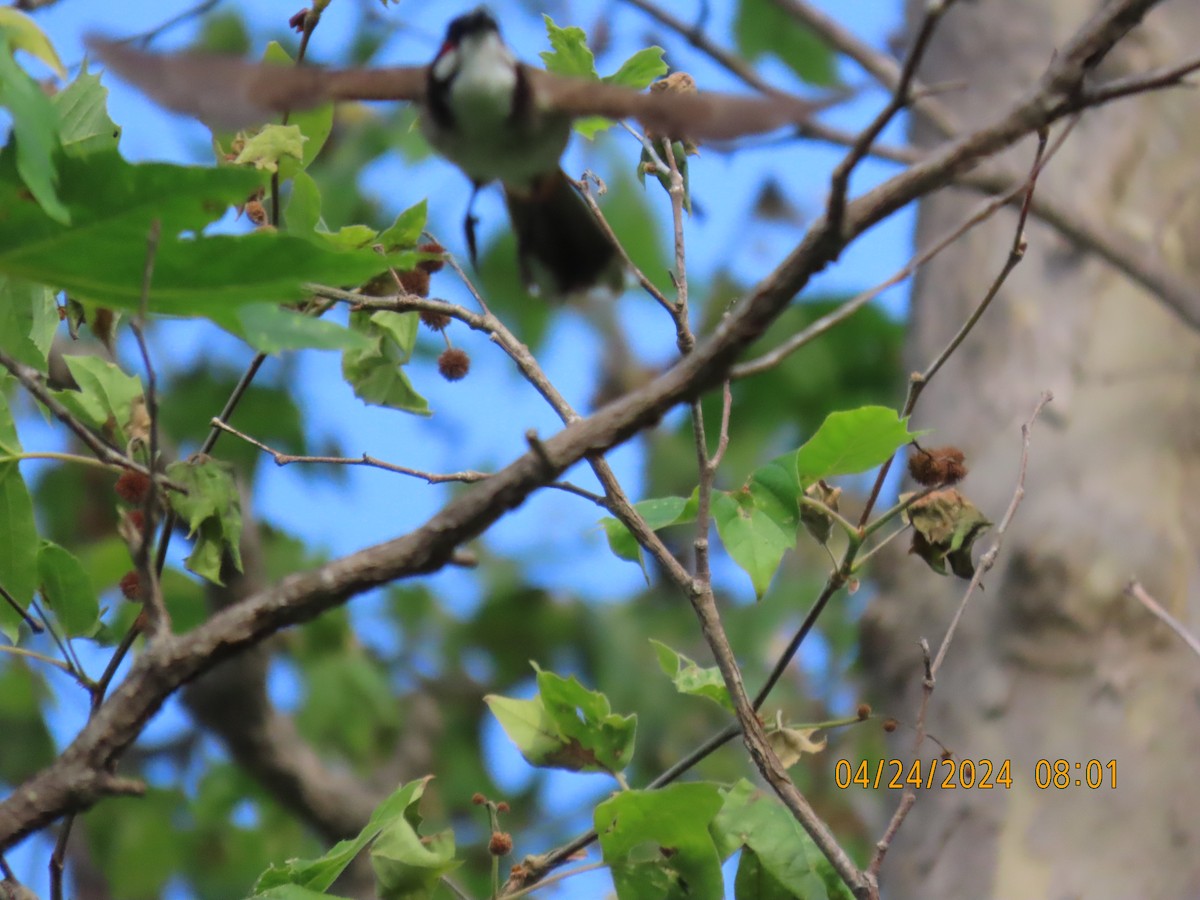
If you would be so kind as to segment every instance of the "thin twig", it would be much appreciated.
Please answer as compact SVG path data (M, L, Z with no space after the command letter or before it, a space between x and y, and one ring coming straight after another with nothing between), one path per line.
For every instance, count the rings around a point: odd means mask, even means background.
M840 238L848 195L849 179L855 168L868 154L873 143L896 115L908 105L915 75L938 23L955 0L930 0L925 5L924 14L912 47L907 56L887 105L859 135L847 154L833 171L825 218L825 227L828 234Z
M271 456L274 462L281 467L291 464L322 464L371 467L421 479L430 484L437 484L453 482L472 483L491 477L489 473L473 470L467 470L450 473L437 473L420 470L388 462L364 453L358 457L314 456L289 454L275 449L215 417L210 421L213 426L235 436ZM603 507L605 502L603 497L568 482L556 482L547 486L577 495Z
M776 96L789 96L784 92L772 85L764 79L740 57L723 49L708 38L701 27L690 25L648 0L624 0L627 4L638 8L660 23L685 38L688 42L748 85L766 94Z
M103 702L104 697L120 665L127 655L138 635L139 631L136 623L123 637L109 660L101 677L96 683L92 696L90 710L91 715L96 714Z
M1022 212L1027 216L1030 208L1033 180L1061 146L1070 129L1066 129L1056 140L1041 162L1025 180L1008 191L984 203L974 212L923 251L917 254L904 266L882 282L848 300L791 337L783 343L758 357L735 366L731 371L731 378L740 379L764 372L779 364L789 356L847 319L886 290L904 281L978 225L988 220L1019 195L1023 195Z
M1149 594L1139 581L1135 579L1128 584L1125 589L1126 594L1142 603L1145 608L1158 618L1180 637L1195 654L1200 656L1200 640Z
M1151 91L1180 86L1195 87L1195 83L1182 80L1187 76L1200 70L1200 54L1177 64L1148 72L1108 81L1085 89L1083 95L1091 103L1102 103Z
M1025 494L1025 478L1028 465L1030 440L1032 426L1045 406L1054 396L1048 391L1044 391L1028 420L1021 426L1022 447L1016 488L1009 505L995 532L995 536L989 550L983 554L957 608L932 664L932 673L935 677L941 667L950 644L970 598L978 587L984 575L993 567L1005 534Z
M134 564L139 580L138 591L146 617L146 632L148 639L155 640L170 631L170 620L161 591L158 570L151 563L151 551L158 518L158 494L156 480L151 478L142 505L143 523L141 540L134 551ZM149 423L149 469L154 472L158 464L159 432L157 386L157 378L150 354L144 331L148 315L149 297L162 221L155 219L148 232L138 315L132 318L130 324L138 346L147 378L145 398Z
M33 618L25 608L20 605L12 594L2 585L0 585L0 596L24 622L34 634L39 634L43 632L43 626Z
M77 658L70 649L69 642L60 636L42 607L35 598L31 603L31 607L40 619L45 629L59 650L63 658L68 664L70 673L75 680L83 685L90 684L90 681L79 666Z
M732 397L731 381L727 379L722 386L722 408L717 447L709 462L709 468L714 474L721 463L728 447L730 439L729 429L731 417Z
M536 883L513 892L504 894L505 900L514 900L518 898L527 896L533 892L549 885L563 881L574 876L605 867L609 864L601 860L596 862L586 863L572 869L561 871L545 878Z
M663 138L663 146L666 152L670 175L669 195L671 200L673 226L675 269L671 276L676 290L676 299L671 313L676 323L677 344L680 354L686 356L695 348L695 337L690 327L689 314L689 298L683 223L685 188L670 138Z
M69 674L74 675L72 664L66 661L54 658L22 647L9 645L0 645L0 653L6 653L30 658L59 668Z
M870 75L886 90L893 91L901 84L903 73L901 65L890 56L871 47L843 26L832 17L803 0L772 0L775 6L787 13L811 31L828 46L851 59ZM922 101L933 95L933 91L913 76L909 89L909 96L917 110L946 136L955 133L956 128L941 105Z
M198 18L215 7L222 0L203 0L203 1L173 16L151 29L122 39L120 43L131 43L143 48L160 35L170 29L192 18Z
M924 389L976 325L1011 273L1024 257L1026 246L1025 229L1038 177L1045 167L1048 133L1044 128L1038 131L1038 140L1033 163L1008 254L1004 264L980 302L957 332L924 372L912 374L901 417L910 416ZM895 458L894 454L880 468L859 520L860 526L865 524L872 511ZM1055 142L1054 151L1060 147L1077 120L1077 115Z
M1010 503L996 530L992 544L981 558L963 594L935 656L931 663L928 644L923 638L921 642L924 669L922 696L915 727L914 756L918 755L926 733L927 711L938 673L970 599L978 588L983 578L994 565L1008 528L1024 496L1032 426L1044 408L1052 399L1052 394L1047 391L1042 393L1030 416L1020 427L1022 444L1016 484ZM870 877L877 878L885 856L893 839L915 802L916 797L910 785L876 847L867 871Z
M616 235L592 193L589 180L585 178L576 184L580 185L580 194L607 237L616 249L623 266L632 273L640 286L660 305L669 312L672 312L672 303L634 262Z

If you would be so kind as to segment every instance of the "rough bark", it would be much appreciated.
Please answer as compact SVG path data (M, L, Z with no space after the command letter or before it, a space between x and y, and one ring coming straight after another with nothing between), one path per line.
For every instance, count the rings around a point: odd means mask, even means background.
M1002 513L1014 488L1020 424L1045 388L1056 396L1037 427L1024 501L984 593L974 598L932 695L928 728L961 759L1012 760L1012 790L922 790L884 865L881 886L889 899L1200 897L1200 783L1190 776L1200 735L1200 659L1122 590L1134 575L1193 632L1200 626L1200 335L1104 263L1073 250L1046 228L1033 224L1026 258L976 330L922 397L915 423L965 450L973 472L962 487L994 519ZM1200 289L1200 192L1196 191L1200 140L1197 94L1181 89L1087 113L1037 187L1138 238ZM970 87L942 98L965 127L983 121L1031 84L1058 43L1098 5L1092 0L1007 0L958 5L946 19L920 73L926 85L965 80ZM864 622L863 658L876 707L912 723L922 688L918 638L939 642L964 583L938 579L913 559L901 565ZM919 369L935 356L977 303L1005 259L1015 218L1007 213L973 234L923 272L914 290L909 363ZM1179 2L1162 6L1106 60L1098 74L1112 77L1180 60L1200 43L1200 4ZM1037 789L1034 768L1040 759L1074 762L1117 760L1117 788ZM944 192L921 206L917 243L921 247L959 222L973 200ZM1028 168L1034 147L1030 141L1007 153L1007 164ZM896 756L912 758L912 735L901 728L890 747ZM918 755L935 759L941 750L927 741Z

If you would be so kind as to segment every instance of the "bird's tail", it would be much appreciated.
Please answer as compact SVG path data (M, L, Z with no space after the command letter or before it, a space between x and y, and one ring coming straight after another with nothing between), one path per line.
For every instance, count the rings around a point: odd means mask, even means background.
M516 238L522 277L528 287L543 296L564 297L602 287L615 294L621 289L624 274L616 248L569 179L560 168L537 178L527 189L505 184L505 195Z

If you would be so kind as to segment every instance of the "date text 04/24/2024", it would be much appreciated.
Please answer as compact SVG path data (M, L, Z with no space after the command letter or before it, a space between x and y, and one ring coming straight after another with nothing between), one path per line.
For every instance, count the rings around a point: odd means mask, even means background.
M968 759L946 758L916 759L910 762L894 759L861 760L856 763L846 759L839 759L835 765L835 784L840 790L855 787L874 789L936 788L947 789L1011 789L1014 781L1012 760ZM1063 759L1038 759L1033 768L1033 783L1041 790L1091 789L1115 789L1117 784L1117 760L1097 760L1075 761Z

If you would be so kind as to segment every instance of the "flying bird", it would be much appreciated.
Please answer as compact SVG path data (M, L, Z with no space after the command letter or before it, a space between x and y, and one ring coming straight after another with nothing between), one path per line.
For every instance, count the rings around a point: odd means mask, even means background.
M192 116L220 131L259 125L276 115L338 101L407 101L419 105L421 130L434 149L466 174L477 188L494 181L501 182L516 236L519 263L527 287L557 297L586 291L600 284L616 290L624 277L616 249L559 165L575 119L588 116L637 120L647 132L679 140L724 141L804 123L820 105L785 96L757 97L708 92L644 92L606 83L557 75L519 62L503 41L495 18L483 6L450 22L441 48L428 66L331 69L244 61L231 57L199 53L155 54L94 36L87 44L109 69L165 107Z

